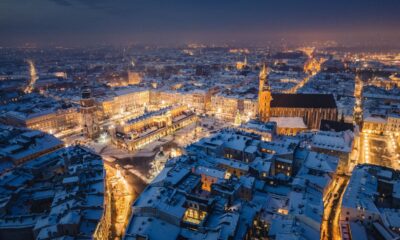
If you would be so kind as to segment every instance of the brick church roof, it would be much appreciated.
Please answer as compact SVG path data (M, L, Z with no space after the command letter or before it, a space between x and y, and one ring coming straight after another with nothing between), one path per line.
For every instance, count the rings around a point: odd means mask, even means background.
M336 102L332 94L283 94L273 93L272 96L271 107L274 108L336 108Z

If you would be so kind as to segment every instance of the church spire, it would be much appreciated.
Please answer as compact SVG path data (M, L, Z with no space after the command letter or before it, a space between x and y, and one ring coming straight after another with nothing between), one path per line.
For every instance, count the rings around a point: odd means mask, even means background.
M266 66L264 63L263 66L260 72L259 77L260 79L264 79L264 81L267 77L267 71Z
M267 68L265 64L263 64L263 66L259 74L259 92L263 91L266 85L267 87L269 86L267 80Z

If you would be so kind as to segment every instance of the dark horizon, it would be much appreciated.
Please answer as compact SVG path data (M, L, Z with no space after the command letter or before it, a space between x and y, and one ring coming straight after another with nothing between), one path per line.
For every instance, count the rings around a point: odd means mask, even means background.
M274 43L299 43L331 40L348 45L389 45L398 46L400 41L399 15L400 1L391 0L377 1L354 0L322 1L311 0L307 1L286 0L282 1L245 1L241 0L235 1L194 1L174 0L170 1L150 0L91 1L87 0L21 0L17 1L5 0L0 3L0 46L18 46L28 43L46 46L53 45L127 44L134 43L166 44L177 45L188 42L257 44Z

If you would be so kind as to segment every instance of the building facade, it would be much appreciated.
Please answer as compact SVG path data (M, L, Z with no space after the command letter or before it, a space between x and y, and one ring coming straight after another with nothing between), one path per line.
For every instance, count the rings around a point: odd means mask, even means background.
M163 108L156 111L148 112L139 117L131 119L117 126L113 135L113 143L118 146L132 151L136 150L151 142L173 133L177 130L197 121L197 116L185 106L171 106Z
M77 108L70 108L66 109L61 109L45 111L27 115L23 115L16 112L7 112L3 123L19 127L24 127L38 130L53 134L54 133L72 128L79 125L79 113Z
M143 107L149 105L150 101L150 90L129 89L125 89L121 90L115 92L117 96L106 98L102 100L98 103L104 118L108 118L120 113L129 112L133 112L131 113L137 112L143 109Z

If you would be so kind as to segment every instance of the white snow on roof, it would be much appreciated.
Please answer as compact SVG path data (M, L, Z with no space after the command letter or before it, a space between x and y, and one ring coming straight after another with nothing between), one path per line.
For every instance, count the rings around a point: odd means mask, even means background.
M271 117L269 121L276 122L278 126L278 128L294 128L307 129L307 127L304 122L302 117Z

